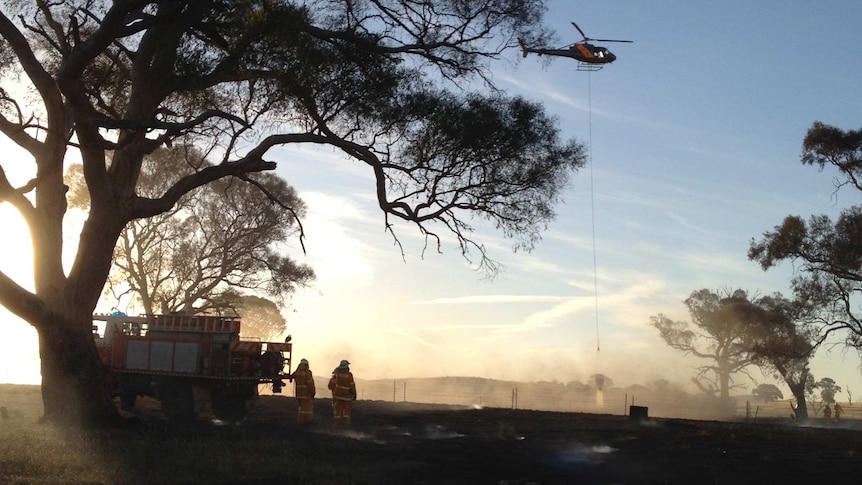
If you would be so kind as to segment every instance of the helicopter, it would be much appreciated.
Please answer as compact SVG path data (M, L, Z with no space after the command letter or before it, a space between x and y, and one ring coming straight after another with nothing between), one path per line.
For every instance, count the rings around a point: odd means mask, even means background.
M522 39L517 39L522 49L522 56L525 57L530 53L534 53L540 55L547 55L573 58L579 61L579 69L592 70L598 70L602 68L602 65L611 63L616 60L616 56L605 47L597 46L590 43L590 41L603 42L610 42L633 43L629 40L599 39L588 38L581 29L575 22L571 22L581 35L583 40L558 49L536 48L528 47Z

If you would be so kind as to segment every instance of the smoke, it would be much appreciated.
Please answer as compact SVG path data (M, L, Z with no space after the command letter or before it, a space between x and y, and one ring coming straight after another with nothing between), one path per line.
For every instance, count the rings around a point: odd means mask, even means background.
M579 442L571 442L562 447L554 456L557 461L562 464L573 465L578 465L587 464L592 465L599 464L605 461L609 455L617 451L615 448L602 444L594 444L592 445Z

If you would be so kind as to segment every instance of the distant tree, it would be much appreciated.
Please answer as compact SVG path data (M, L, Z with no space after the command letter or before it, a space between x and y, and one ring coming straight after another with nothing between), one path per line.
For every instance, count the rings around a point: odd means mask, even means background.
M651 387L654 391L662 394L667 393L670 389L670 381L666 379L658 379L653 382Z
M848 406L852 406L852 394L851 390L849 386L848 385L845 389L848 395Z
M633 384L625 388L626 392L635 395L642 395L651 393L653 390L646 386L638 384Z
M845 344L862 352L862 316L855 300L862 296L862 206L856 205L842 211L835 223L827 215L811 216L807 224L800 216L787 216L781 225L766 233L760 241L751 241L748 256L766 270L784 261L794 262L795 275L791 283L797 299L809 301L820 308L821 331L824 337L836 332L845 334ZM815 165L822 170L828 166L838 170L838 174L834 180L836 191L846 186L862 191L862 130L845 131L816 121L808 131L804 140L801 160L804 165Z
M760 384L752 391L752 395L758 399L764 400L762 402L772 402L783 399L783 394L778 387L772 384Z
M682 400L687 399L690 397L681 385L672 382L666 379L658 379L651 382L647 387L651 389L652 392L667 400Z
M824 403L822 399L818 399L817 392L817 384L813 375L808 374L804 385L807 405L811 414L818 415L823 407Z
M576 381L572 381L565 384L566 390L578 394L588 394L593 392L594 390L592 386Z
M549 387L563 387L564 385L555 379L549 381L541 380L537 381L536 384L539 385Z
M819 343L816 337L816 330L812 323L812 306L797 300L790 301L777 292L776 294L759 298L752 302L745 299L734 299L725 301L725 305L735 313L744 326L745 337L740 346L746 350L751 361L763 371L783 379L790 389L797 402L796 419L803 420L808 418L805 390L806 383L810 374L808 364Z
M241 333L243 337L254 337L266 341L270 341L284 334L287 327L285 319L275 302L259 297L251 295L242 295L236 310L241 319Z
M144 313L222 314L238 304L239 289L262 292L282 302L297 288L307 285L314 277L312 269L285 255L284 242L299 233L297 218L305 214L306 207L293 188L273 174L258 174L249 177L254 185L226 178L189 192L180 198L171 210L153 217L131 221L120 235L114 254L114 265L105 291L116 300L125 300L124 295L130 295L132 304L140 305ZM169 189L170 179L164 173L173 172L173 176L186 176L211 165L199 149L182 145L167 149L158 149L146 157L142 165L137 191L140 196L155 197ZM81 164L73 164L67 170L67 179L70 186L69 207L89 211L90 200ZM281 204L273 204L273 197Z
M734 374L742 371L751 364L750 350L747 344L747 322L736 313L737 307L729 303L739 299L747 300L747 294L742 289L721 294L705 289L695 291L684 301L693 322L674 321L661 314L651 317L651 325L659 331L662 339L671 347L679 351L696 357L707 362L697 368L697 375L691 379L703 393L712 396L716 394L726 402L729 398L730 389L737 386L732 384Z
M828 404L832 404L835 403L835 395L842 392L841 386L836 385L835 381L831 378L825 377L816 382L815 387L819 390L822 401Z

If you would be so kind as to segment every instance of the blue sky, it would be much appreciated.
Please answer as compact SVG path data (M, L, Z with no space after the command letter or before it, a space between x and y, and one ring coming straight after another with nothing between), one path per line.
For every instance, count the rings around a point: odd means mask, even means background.
M619 58L600 72L579 72L571 59L523 58L514 50L492 68L497 87L545 104L547 111L559 117L563 136L591 142L591 165L576 175L542 241L532 253L511 252L511 243L477 223L490 255L505 265L505 272L490 282L473 271L450 240L441 253L422 251L424 242L412 226L396 226L406 257L395 247L373 198L373 179L364 166L322 149L280 149L269 154L280 164L278 170L308 201L306 256L299 253L297 241L289 242L300 259L317 269L317 286L296 296L286 314L298 357L306 357L318 373L326 372L343 358L351 360L356 377L471 376L518 380L585 381L591 373L604 372L619 385L646 384L660 377L686 384L696 363L668 349L649 325L649 317L662 312L676 319L689 319L682 302L695 289L743 288L757 293L789 292L790 264L765 273L745 257L750 240L779 224L786 215L834 214L858 201L859 195L847 190L833 197L832 174L799 163L802 139L815 119L847 130L860 128L862 64L862 5L855 1L589 1L551 1L546 23L557 31L560 47L581 39L569 22L576 21L589 37L634 40L633 44L606 44ZM815 377L832 376L840 385L862 390L858 356L823 349L811 366ZM9 335L33 336L23 323L5 331L2 345L11 346ZM38 382L38 362L25 374ZM18 379L7 370L0 381Z
M662 377L686 383L694 363L669 350L647 323L659 311L678 319L689 319L682 302L694 289L742 288L758 293L789 292L790 264L765 273L745 256L750 242L791 214L836 213L859 198L848 190L833 198L832 175L800 164L801 140L815 119L847 129L858 127L862 98L859 94L862 5L854 2L828 2L817 7L801 2L552 2L547 17L563 46L580 38L569 22L576 21L589 37L634 40L633 44L607 44L619 59L598 73L577 72L574 61L512 55L493 67L496 86L540 102L559 118L564 135L592 142L592 166L577 175L542 243L530 254L510 252L510 243L489 232L483 239L507 271L492 282L480 280L451 244L421 260L422 242L411 227L398 227L407 255L403 263L371 198L369 174L356 164L320 159L342 173L324 181L304 156L279 168L307 196L313 213L307 222L309 259L322 272L317 291L297 296L291 324L298 348L326 367L344 356L354 361L357 374L376 378L415 375L478 375L493 378L583 380L598 370L622 384L645 383ZM830 376L851 388L862 388L855 354L823 351L811 367L816 376ZM318 221L329 231L320 243ZM595 352L598 334L602 352Z

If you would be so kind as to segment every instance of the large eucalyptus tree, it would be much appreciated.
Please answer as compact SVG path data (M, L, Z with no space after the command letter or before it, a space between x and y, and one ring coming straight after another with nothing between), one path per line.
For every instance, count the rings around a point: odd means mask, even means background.
M485 217L521 248L533 247L571 173L584 163L583 145L560 140L556 122L537 104L507 95L489 85L488 62L516 46L519 35L531 42L548 35L541 24L545 0L322 0L314 2L279 0L59 0L7 1L0 12L0 132L30 154L19 159L3 158L0 164L32 166L33 179L17 187L0 171L0 199L18 209L28 224L34 246L34 292L0 273L0 303L37 329L42 359L43 397L46 420L110 421L117 417L90 332L91 316L111 268L116 239L130 221L165 213L190 190L228 177L247 182L254 173L275 169L276 162L266 157L271 148L285 144L325 144L366 166L374 176L373 190L388 226L395 219L409 221L435 245L443 233L453 233L463 251L473 250L486 262L483 246L474 239L469 217ZM172 183L159 195L145 196L136 191L144 157L158 148L178 144L218 147L219 160L190 174L165 173ZM91 202L73 263L64 269L62 225L67 206L63 174L73 152L81 160ZM464 88L481 85L483 92Z

